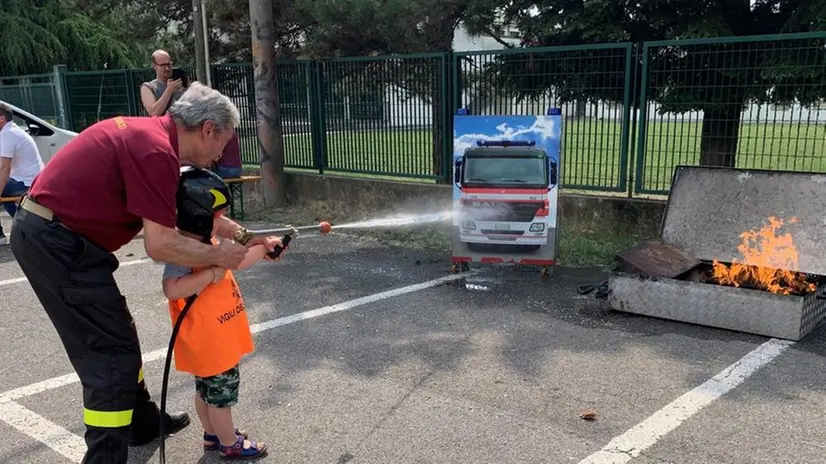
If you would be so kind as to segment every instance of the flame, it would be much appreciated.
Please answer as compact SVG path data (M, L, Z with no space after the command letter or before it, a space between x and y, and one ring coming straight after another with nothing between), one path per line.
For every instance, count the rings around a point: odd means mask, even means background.
M798 254L790 233L777 236L777 231L784 225L783 220L773 217L768 217L769 224L761 229L744 232L740 235L742 242L737 248L744 258L733 262L730 266L713 260L712 279L717 283L736 287L745 286L778 294L788 295L793 293L800 294L815 291L816 285L807 281L804 274L786 269L796 269L798 264ZM797 223L797 218L791 218L789 224Z

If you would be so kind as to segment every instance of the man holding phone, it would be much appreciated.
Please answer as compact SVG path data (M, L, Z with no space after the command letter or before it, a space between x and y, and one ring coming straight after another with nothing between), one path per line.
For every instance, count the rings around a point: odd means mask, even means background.
M163 116L171 105L181 97L188 87L189 83L186 74L181 70L173 70L173 63L168 53L163 50L156 50L151 56L152 66L156 74L156 79L141 84L141 99L148 116Z

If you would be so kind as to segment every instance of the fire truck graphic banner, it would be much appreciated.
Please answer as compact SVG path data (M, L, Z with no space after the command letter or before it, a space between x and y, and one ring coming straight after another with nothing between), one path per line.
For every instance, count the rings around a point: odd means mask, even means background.
M532 265L553 265L555 261L561 125L561 116L491 116L455 115L454 121L453 166L453 186L454 230L452 258L454 262L510 263Z

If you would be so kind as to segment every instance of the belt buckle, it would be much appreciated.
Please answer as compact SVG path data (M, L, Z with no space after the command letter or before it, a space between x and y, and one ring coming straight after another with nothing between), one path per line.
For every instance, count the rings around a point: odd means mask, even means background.
M20 205L21 209L28 211L41 218L47 221L51 222L55 222L56 218L54 217L54 213L48 208L38 203L32 197L31 199L27 193L21 200Z

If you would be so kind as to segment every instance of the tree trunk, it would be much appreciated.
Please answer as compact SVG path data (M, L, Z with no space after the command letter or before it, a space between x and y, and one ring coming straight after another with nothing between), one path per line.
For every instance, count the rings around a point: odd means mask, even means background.
M274 41L274 27L271 1L267 0L249 0L252 39L253 61L258 131L258 144L263 182L262 183L265 206L282 206L286 205L283 139L276 71Z
M742 104L730 104L728 105L715 105L704 109L701 144L700 165L707 166L734 167L736 163L736 156L742 110Z

